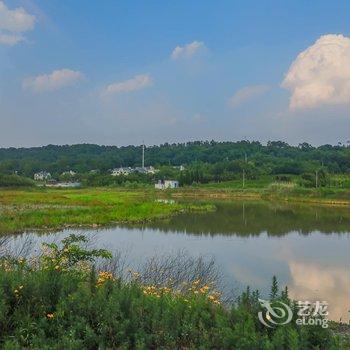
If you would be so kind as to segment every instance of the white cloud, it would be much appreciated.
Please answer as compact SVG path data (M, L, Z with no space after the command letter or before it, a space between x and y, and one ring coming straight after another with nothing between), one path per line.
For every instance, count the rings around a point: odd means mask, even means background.
M269 87L266 85L253 85L251 86L247 86L240 89L229 99L229 105L233 108L235 108L244 103L250 100L263 94L269 90Z
M23 80L23 88L32 90L36 92L40 92L57 90L64 87L72 85L76 83L84 78L84 76L81 72L68 69L64 68L65 69L56 70L49 74L45 74L34 77L30 77Z
M36 19L35 16L29 14L21 7L17 8L13 10L8 9L3 1L0 1L0 44L14 45L24 40L22 33L33 29L35 24Z
M171 58L175 60L177 59L184 58L189 58L201 50L205 49L205 46L203 42L195 41L193 41L193 42L183 46L178 46L172 51Z
M138 75L128 80L120 82L116 82L106 86L103 91L103 95L108 95L125 92L130 92L140 90L149 87L153 85L153 80L151 76L147 74L142 74L144 75Z
M20 42L24 40L24 38L22 35L14 34L5 34L0 32L0 44L8 45L11 46L15 45Z
M292 93L289 105L290 109L312 108L327 104L331 105L350 104L350 38L340 35L329 34L322 36L311 46L304 51L300 53L292 64L282 83L282 87L289 89Z

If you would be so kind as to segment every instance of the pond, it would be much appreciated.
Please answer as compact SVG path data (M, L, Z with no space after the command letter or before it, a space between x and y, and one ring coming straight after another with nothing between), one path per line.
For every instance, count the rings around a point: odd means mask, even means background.
M348 295L350 287L350 211L348 207L333 207L264 202L236 201L215 203L217 210L209 213L189 213L176 216L169 219L140 225L115 227L96 230L98 244L104 247L126 251L130 260L136 262L156 254L172 253L183 248L193 255L202 255L214 257L230 285L241 290L247 286L262 291L263 296L267 297L273 274L277 276L281 286L288 285L291 297L297 300L327 301L329 305L330 319L349 321L350 301ZM47 240L48 237L31 234L38 241ZM69 230L54 235L65 235L78 230Z

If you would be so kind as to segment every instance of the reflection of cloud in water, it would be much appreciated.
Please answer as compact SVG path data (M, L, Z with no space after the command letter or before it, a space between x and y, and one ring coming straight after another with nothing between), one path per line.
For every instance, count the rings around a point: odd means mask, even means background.
M337 266L331 267L315 265L310 263L298 262L293 261L289 263L292 280L289 285L291 298L298 300L327 301L329 305L328 309L329 313L329 318L335 320L342 318L342 321L348 321L349 319L350 302L348 292L350 289L350 277L349 270L343 267Z
M235 280L239 281L240 284L245 287L248 286L254 286L255 289L259 286L263 286L267 283L266 282L265 278L259 274L259 271L253 272L250 267L240 266L235 264L234 266L231 266L231 271L235 278Z

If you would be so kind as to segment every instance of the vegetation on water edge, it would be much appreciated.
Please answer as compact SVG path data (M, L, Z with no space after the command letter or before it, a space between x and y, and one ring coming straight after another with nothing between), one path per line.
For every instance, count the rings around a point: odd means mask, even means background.
M57 229L66 227L87 226L97 227L101 225L106 225L120 223L131 223L142 222L170 216L180 212L194 210L209 210L213 207L209 205L181 204L167 201L157 200L154 192L132 190L128 191L115 189L95 189L69 190L1 190L0 195L0 232L3 233L27 231L31 229Z
M314 189L302 189L286 184L278 184L263 188L248 188L243 190L238 188L236 182L230 182L223 187L219 184L185 187L175 191L158 192L152 189L91 188L63 190L57 189L46 189L0 190L0 233L20 232L39 229L48 230L61 229L69 227L95 227L124 223L139 223L167 217L179 213L187 211L207 211L216 208L213 204L193 202L196 197L207 200L225 198L231 199L239 197L259 199L275 199L280 200L314 202L329 204L350 204L350 194L346 191L336 191L324 188ZM189 198L190 201L178 203L168 199L172 197L177 198Z
M45 244L41 255L28 259L6 255L0 259L0 346L4 349L98 349L110 348L117 349L240 349L245 350L334 349L346 348L346 338L341 341L329 330L318 325L308 326L298 325L294 322L268 329L259 322L257 315L262 309L258 301L259 293L248 290L233 302L225 304L210 277L208 266L203 261L184 263L178 271L177 264L169 265L166 271L160 272L165 265L152 263L148 271L156 270L153 276L164 278L158 284L146 274L131 271L128 279L123 276L108 250L87 249L85 236L70 235L59 244ZM289 299L287 288L280 294L275 279L271 291L271 300L287 302L293 310L296 304ZM179 275L184 277L174 281L171 277ZM175 268L176 273L171 274L171 267Z
M291 178L290 181L275 181L271 176L265 176L256 180L246 181L244 189L242 186L242 180L234 180L222 182L202 184L196 184L191 186L187 186L173 192L171 196L178 197L190 197L213 198L231 198L242 197L258 199L271 199L304 202L309 202L335 204L350 204L350 188L349 177L344 175L340 175L334 178L344 185L342 187L332 186L327 186L315 188L300 186L297 181L297 178Z

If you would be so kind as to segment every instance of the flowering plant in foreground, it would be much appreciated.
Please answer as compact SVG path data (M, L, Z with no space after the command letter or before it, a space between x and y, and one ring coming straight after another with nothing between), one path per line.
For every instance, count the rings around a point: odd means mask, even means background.
M0 347L6 349L28 348L35 349L94 349L98 348L145 349L153 348L174 349L255 349L259 350L276 349L339 349L340 343L329 330L316 326L299 326L294 323L271 329L262 326L257 316L261 309L258 293L248 290L239 297L235 303L229 305L222 303L220 293L203 278L187 278L187 281L177 285L169 278L166 284L146 283L141 272L130 271L131 278L125 279L105 267L99 269L98 260L111 260L111 254L104 250L89 249L84 246L87 239L83 236L72 235L63 240L61 244L45 244L43 253L36 258L26 259L8 256L0 258ZM282 297L284 302L289 303L287 293L283 292ZM279 298L275 284L274 297Z

